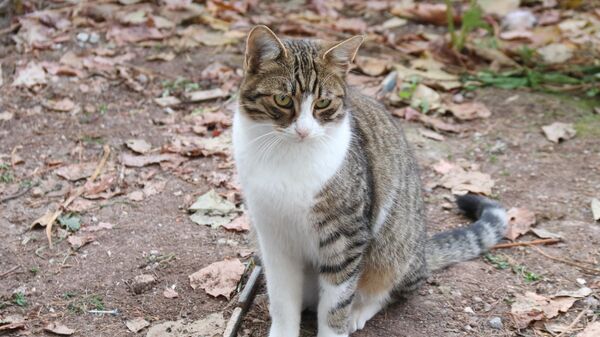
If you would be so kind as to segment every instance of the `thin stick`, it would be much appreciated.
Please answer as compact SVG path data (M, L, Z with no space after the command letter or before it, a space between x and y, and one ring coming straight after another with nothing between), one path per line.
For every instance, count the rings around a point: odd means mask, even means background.
M556 257L548 254L539 248L534 246L529 247L535 250L542 255L550 259L567 264L573 266L580 268L582 271L594 274L596 274L600 275L600 269L591 268L583 265L579 263L572 261Z
M587 306L587 308L581 311L581 312L569 326L562 332L558 335L555 337L561 337L565 336L568 332L572 330L574 327L581 319L584 315L591 307L592 306Z
M16 199L26 194L32 189L33 185L29 185L28 187L12 195L0 199L0 204L11 200Z
M493 249L499 249L515 247L520 246L526 246L547 244L551 244L558 243L562 241L561 239L538 239L540 240L535 240L523 242L514 242L508 243L498 244L490 248Z
M16 265L18 266L15 266L9 270L0 274L0 278L4 277L9 274L18 269L20 266Z
M110 155L111 151L109 145L104 145L104 153L94 172L88 179L84 185L79 187L73 194L64 201L54 213L46 225L46 235L51 249L53 247L51 235L52 233L52 228L53 224L56 220L69 205L78 197L84 193L86 189L99 175L103 169Z

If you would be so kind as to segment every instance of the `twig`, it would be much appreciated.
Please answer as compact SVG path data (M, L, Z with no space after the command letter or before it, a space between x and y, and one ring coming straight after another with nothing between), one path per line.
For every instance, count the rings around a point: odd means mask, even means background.
M535 250L542 255L550 259L570 265L581 269L582 271L594 274L600 275L600 269L593 268L585 266L577 262L564 259L553 256L546 253L541 249L537 247L533 246L529 247Z
M0 278L2 278L8 275L19 268L20 266L16 265L18 266L15 266L9 270L0 274Z
M114 309L112 310L88 310L88 313L97 314L103 314L118 315L118 309Z
M499 249L515 247L520 246L526 246L547 244L551 244L558 243L562 241L561 239L538 239L540 240L535 240L523 242L514 242L508 243L498 244L490 248L493 249Z
M84 185L79 187L75 192L64 201L54 213L45 226L46 228L46 235L51 249L53 247L51 235L52 233L52 228L53 224L56 220L69 205L78 197L84 193L86 189L99 175L103 169L110 155L111 151L109 145L104 145L104 153L94 172L88 179Z
M584 314L592 307L588 305L586 309L582 310L581 312L569 326L563 331L558 335L555 337L561 337L565 336L568 332L572 330L574 327L581 319L584 315Z
M0 204L11 200L16 199L26 194L32 189L33 185L29 185L29 186L21 191L19 191L16 193L12 195L0 199Z
M238 299L238 305L233 311L224 331L223 337L232 337L237 336L237 333L241 325L243 318L254 298L254 296L258 287L258 281L263 269L259 266L255 266L244 288L241 292Z

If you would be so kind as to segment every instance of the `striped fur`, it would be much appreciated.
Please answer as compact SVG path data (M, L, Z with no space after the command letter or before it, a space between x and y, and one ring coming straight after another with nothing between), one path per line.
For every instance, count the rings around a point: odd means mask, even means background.
M240 91L240 108L234 118L234 155L249 212L256 231L266 274L272 320L269 337L298 337L301 310L306 307L317 308L319 337L341 337L358 330L396 295L416 289L432 271L477 256L501 239L506 227L506 214L499 204L483 197L468 195L457 199L459 207L476 220L471 226L427 237L424 227L424 209L418 170L413 154L401 131L381 104L345 85L345 72L363 38L353 38L338 44L301 40L279 40L268 28L259 26L249 34L245 65L246 75ZM288 108L281 108L274 99L274 95L289 95L294 103ZM314 103L324 99L331 100L329 106L320 110Z

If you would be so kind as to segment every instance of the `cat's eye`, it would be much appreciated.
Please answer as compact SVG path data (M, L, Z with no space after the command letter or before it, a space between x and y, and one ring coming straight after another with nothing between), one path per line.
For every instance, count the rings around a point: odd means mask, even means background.
M319 99L315 104L315 105L318 109L322 109L326 108L330 105L331 101L332 100L326 99Z
M293 103L292 98L288 95L274 95L273 99L277 105L284 108L288 108L292 107Z

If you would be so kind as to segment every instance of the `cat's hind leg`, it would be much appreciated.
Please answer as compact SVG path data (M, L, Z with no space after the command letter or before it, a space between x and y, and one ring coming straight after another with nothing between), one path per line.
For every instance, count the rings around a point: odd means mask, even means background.
M352 306L350 314L349 327L350 333L363 329L367 321L377 314L382 309L387 305L395 285L394 279L395 273L390 270L366 266L359 280L356 292L355 300Z

